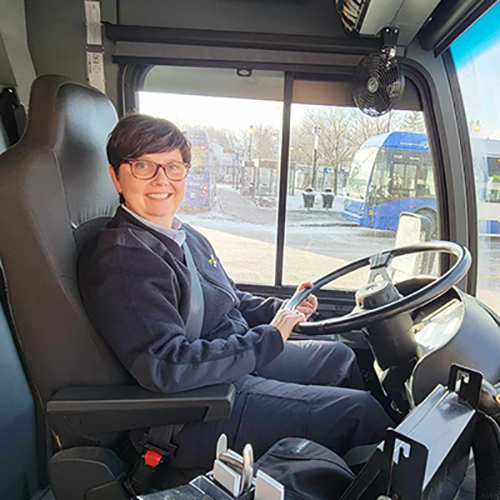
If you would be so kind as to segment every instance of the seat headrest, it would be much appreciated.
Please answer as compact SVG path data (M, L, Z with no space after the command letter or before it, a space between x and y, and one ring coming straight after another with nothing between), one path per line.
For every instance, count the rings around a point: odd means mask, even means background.
M77 84L64 77L56 76L43 76L36 80L31 92L28 124L24 140L35 143L41 147L47 147L53 149L59 163L66 196L71 224L75 228L90 220L100 217L113 215L117 205L118 199L107 170L106 145L109 134L118 121L116 110L111 102L105 95L94 89Z

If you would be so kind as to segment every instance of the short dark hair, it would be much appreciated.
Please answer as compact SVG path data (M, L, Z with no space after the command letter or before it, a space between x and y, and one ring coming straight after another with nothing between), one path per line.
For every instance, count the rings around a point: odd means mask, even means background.
M152 117L147 115L135 113L127 115L120 120L110 135L107 144L107 152L108 160L118 175L119 166L127 159L138 158L145 154L169 152L179 149L184 163L191 163L191 153L190 144L182 132L171 122L165 119Z

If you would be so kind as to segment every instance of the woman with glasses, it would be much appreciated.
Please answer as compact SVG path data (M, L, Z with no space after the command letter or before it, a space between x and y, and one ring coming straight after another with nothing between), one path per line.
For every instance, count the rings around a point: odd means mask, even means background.
M138 114L123 117L110 136L107 148L111 178L122 202L115 216L99 234L96 241L82 252L79 267L79 284L84 303L93 322L123 364L142 386L154 391L172 393L224 382L232 382L237 390L232 415L225 421L186 424L177 435L164 437L178 447L173 464L184 469L210 469L217 439L222 432L227 434L230 447L238 449L250 441L258 457L282 437L295 436L311 438L341 454L353 446L381 440L391 422L377 401L363 390L353 351L340 342L286 342L295 325L308 319L316 310L318 300L312 295L294 311L283 311L279 299L264 299L239 291L226 273L209 241L191 226L181 223L175 214L182 201L191 158L190 145L177 127L168 121Z

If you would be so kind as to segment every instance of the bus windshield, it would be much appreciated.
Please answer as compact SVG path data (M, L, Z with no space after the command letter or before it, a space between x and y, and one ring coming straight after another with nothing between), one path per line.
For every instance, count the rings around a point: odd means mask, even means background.
M376 147L371 146L362 148L356 153L353 159L351 174L350 174L347 186L347 196L359 199L365 199L366 191L373 166L379 149Z

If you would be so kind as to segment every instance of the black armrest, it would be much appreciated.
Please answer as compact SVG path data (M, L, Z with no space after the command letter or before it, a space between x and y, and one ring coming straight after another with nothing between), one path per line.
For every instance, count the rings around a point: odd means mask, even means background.
M221 384L174 394L164 394L152 392L137 386L66 387L57 392L47 404L47 416L50 427L58 434L65 436L77 436L90 435L189 422L221 420L227 418L231 413L235 395L235 390L233 384Z

